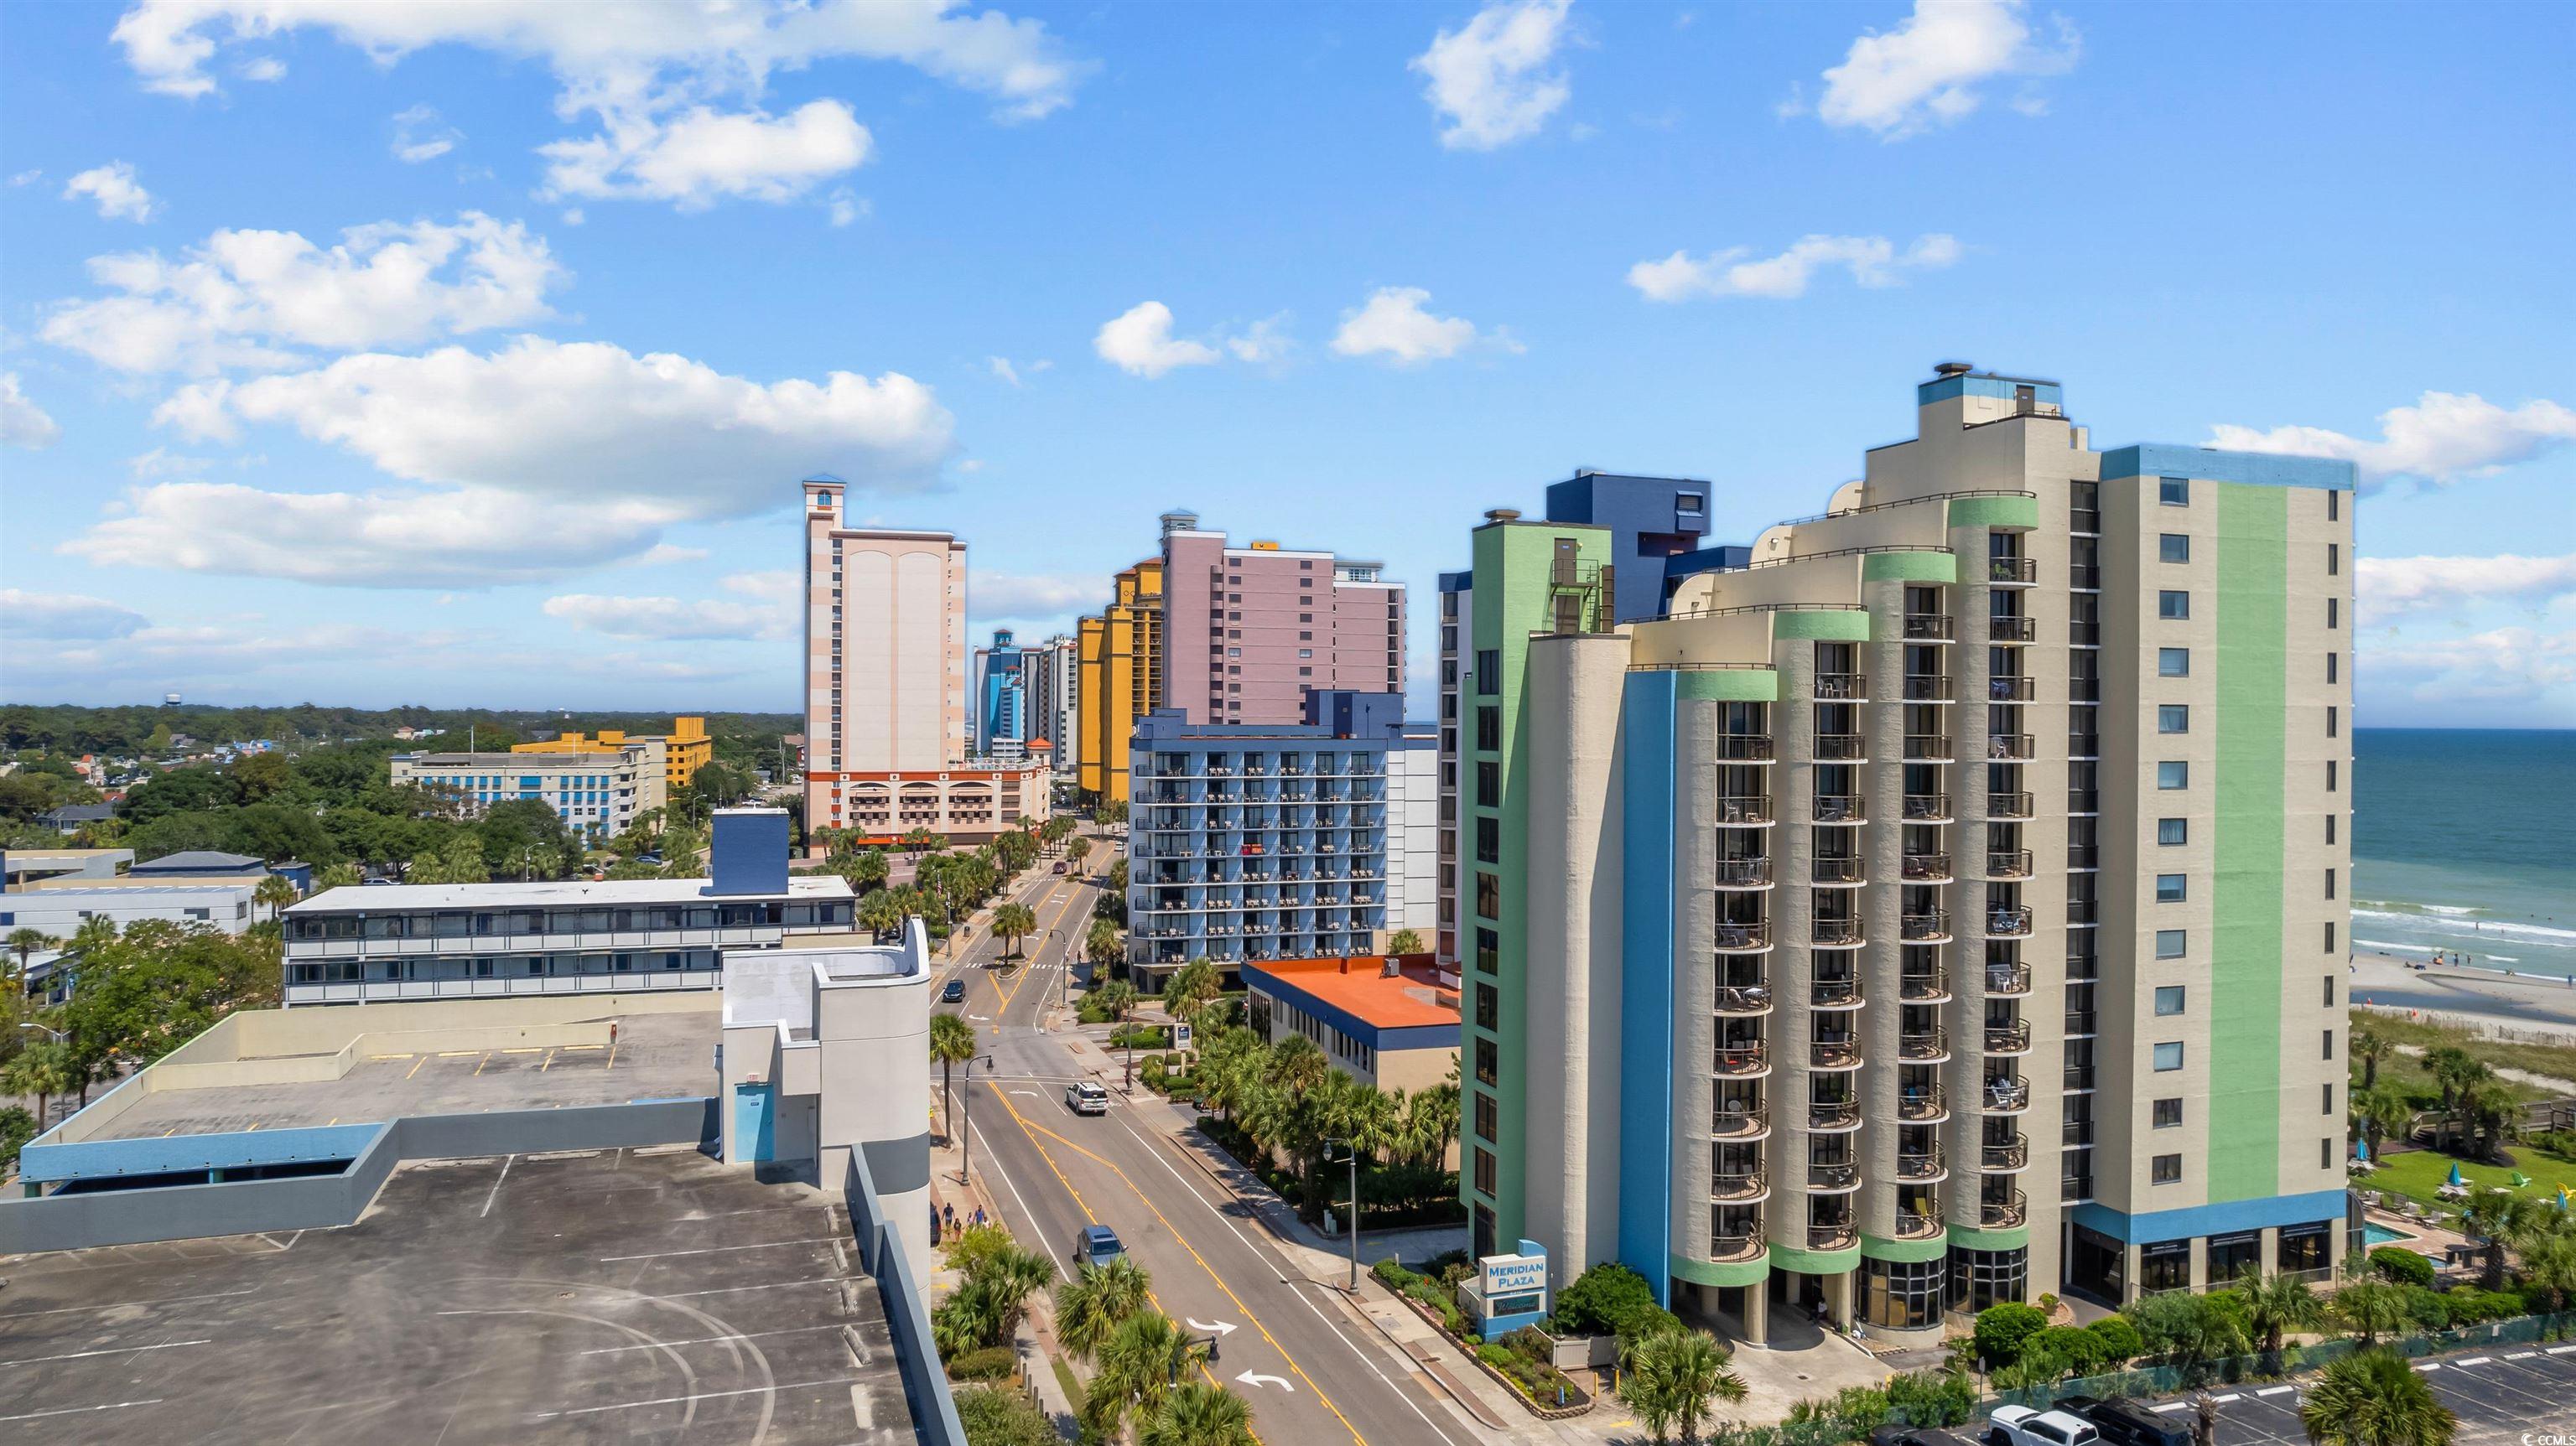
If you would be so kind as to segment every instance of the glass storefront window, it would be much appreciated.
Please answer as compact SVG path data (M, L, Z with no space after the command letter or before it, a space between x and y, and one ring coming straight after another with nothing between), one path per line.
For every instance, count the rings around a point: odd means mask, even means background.
M2205 1278L2213 1289L2235 1281L2242 1272L2262 1270L2260 1230L2207 1238Z
M2027 1249L1984 1251L1952 1246L1948 1260L1951 1281L1950 1300L1953 1308L1972 1314L1999 1303L2027 1301Z
M2310 1225L2282 1227L2279 1233L2277 1269L2283 1271L2320 1270L2327 1268L2329 1263L2328 1233L2332 1227L2331 1222L2320 1222Z
M1886 1261L1864 1257L1861 1263L1862 1319L1868 1324L1890 1329L1921 1329L1939 1325L1945 1300L1945 1262L1938 1258L1915 1262Z
M2140 1247L2139 1288L2143 1293L2186 1288L2190 1285L2191 1241L2185 1240L2147 1243Z

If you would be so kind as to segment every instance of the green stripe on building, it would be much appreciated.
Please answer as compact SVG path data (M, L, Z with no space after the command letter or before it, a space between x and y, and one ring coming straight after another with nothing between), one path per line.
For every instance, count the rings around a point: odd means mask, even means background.
M2212 801L2214 820L2212 937L2204 943L2211 973L2207 1201L2258 1199L2279 1195L2284 873L2285 697L2287 659L2288 490L2274 487L2213 483L2217 513L2215 692L2217 707L2214 779L2195 782Z
M1862 576L1865 581L1898 580L1945 584L1956 583L1958 570L1956 554L1932 549L1871 553L1864 556Z

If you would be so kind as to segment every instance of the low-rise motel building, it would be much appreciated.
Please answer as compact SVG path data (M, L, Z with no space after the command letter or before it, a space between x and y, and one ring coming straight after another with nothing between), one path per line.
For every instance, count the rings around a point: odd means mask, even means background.
M1460 997L1454 983L1442 983L1431 954L1361 955L1247 962L1241 966L1250 1027L1264 1040L1275 1043L1300 1033L1318 1046L1335 1067L1378 1090L1418 1091L1448 1081L1457 1063L1460 1037Z

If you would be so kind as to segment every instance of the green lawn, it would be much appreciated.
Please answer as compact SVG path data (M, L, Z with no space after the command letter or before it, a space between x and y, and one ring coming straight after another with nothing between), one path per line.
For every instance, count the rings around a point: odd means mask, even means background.
M2434 1151L2420 1150L2387 1156L2377 1169L2352 1181L2357 1187L2407 1196L2427 1204L2440 1203L2437 1193L2455 1162L2465 1182L2476 1188L2511 1188L2510 1175L2518 1167L2531 1181L2522 1192L2541 1198L2554 1198L2557 1185L2563 1182L2576 1191L2576 1163L2530 1146L2512 1146L2507 1151L2517 1164L2504 1167L2464 1161Z

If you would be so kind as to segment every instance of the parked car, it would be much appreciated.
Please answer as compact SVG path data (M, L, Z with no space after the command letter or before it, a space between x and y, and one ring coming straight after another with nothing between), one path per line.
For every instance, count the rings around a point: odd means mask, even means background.
M2092 1403L2078 1413L2094 1424L2105 1446L2192 1446L2193 1434L2184 1417L2162 1415L2138 1402L2122 1400ZM2067 1402L2059 1402L2058 1409L2067 1409Z
M1057 875L1067 875L1070 871L1069 862L1060 860L1053 865L1053 873Z
M1078 1229L1074 1237L1071 1259L1077 1267L1087 1264L1098 1268L1124 1256L1125 1250L1114 1231L1104 1225L1088 1224Z
M1870 1446L1969 1446L1962 1438L1949 1431L1937 1427L1892 1425L1873 1428L1867 1439Z
M2060 1410L2041 1410L2019 1405L2006 1405L1994 1409L1985 1438L1988 1446L2094 1446L2102 1439L2095 1426L2079 1417Z
M966 994L966 985L962 979L950 979L941 992L941 1002L946 1003L958 1003L964 1001Z
M1082 1115L1105 1115L1109 1107L1109 1098L1104 1088L1095 1082L1084 1081L1067 1085L1065 1092L1066 1103L1074 1113Z

